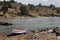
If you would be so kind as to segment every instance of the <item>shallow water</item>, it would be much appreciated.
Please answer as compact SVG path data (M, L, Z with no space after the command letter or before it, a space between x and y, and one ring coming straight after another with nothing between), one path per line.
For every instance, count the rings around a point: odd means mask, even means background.
M10 31L14 28L20 27L27 28L29 30L36 30L41 28L45 28L56 27L60 27L60 17L42 17L40 18L22 18L10 19L0 19L0 21L4 21L14 24L11 26L1 26L0 24L0 33L8 33L6 32L10 33Z

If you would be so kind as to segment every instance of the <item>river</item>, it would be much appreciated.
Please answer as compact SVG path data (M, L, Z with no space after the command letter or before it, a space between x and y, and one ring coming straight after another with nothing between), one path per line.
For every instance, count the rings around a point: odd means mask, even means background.
M1 26L0 24L0 33L10 33L10 31L14 28L20 27L21 29L21 27L26 28L29 30L36 30L44 28L56 27L60 27L60 17L43 17L39 18L21 18L9 19L0 19L0 21L4 21L14 24L10 26Z

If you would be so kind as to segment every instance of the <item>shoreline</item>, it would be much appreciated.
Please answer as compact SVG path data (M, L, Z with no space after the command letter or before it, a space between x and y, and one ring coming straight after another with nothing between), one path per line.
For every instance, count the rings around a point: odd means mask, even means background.
M16 18L0 18L1 19L16 19L17 18L22 19L34 18L59 18L57 17L16 17Z
M17 35L16 36L9 36L8 38L7 35L4 35L4 34L0 34L0 40L6 39L5 40L11 40L12 39L12 40L18 40L19 39L19 40L40 40L41 39L41 40L46 40L46 39L49 39L49 40L51 39L51 40L56 40L56 38L58 38L57 40L59 39L60 35L57 36L57 34L51 31L49 32L50 29L52 30L55 29L55 28L50 28L46 31L46 30L31 31L31 32L25 34ZM59 27L56 27L56 30L59 29ZM37 35L37 36L34 36L34 35ZM40 36L38 37L38 36ZM44 38L43 37L44 37Z

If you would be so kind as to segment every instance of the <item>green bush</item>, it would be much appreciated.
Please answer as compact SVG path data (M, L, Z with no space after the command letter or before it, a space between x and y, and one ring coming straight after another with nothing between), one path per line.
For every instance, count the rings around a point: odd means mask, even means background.
M2 10L4 14L5 13L8 11L8 7L7 7L5 5L1 8L1 12Z
M30 10L34 10L35 8L36 7L32 4L28 4L28 6Z
M27 10L26 5L25 7L24 5L20 7L20 11L21 11L20 15L27 15Z
M51 4L50 3L50 7L55 7L55 5Z

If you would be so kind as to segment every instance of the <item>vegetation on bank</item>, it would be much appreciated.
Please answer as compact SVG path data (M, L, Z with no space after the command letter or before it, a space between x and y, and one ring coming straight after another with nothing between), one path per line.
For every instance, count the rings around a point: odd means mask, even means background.
M54 7L56 6L52 4L49 6L44 6L39 3L38 5L35 5L28 3L28 5L22 4L23 3L18 3L13 0L9 1L7 1L3 0L5 1L0 1L0 18L10 18L23 17L46 17L55 16L60 17L60 8L56 7Z

